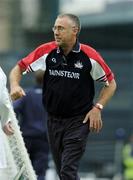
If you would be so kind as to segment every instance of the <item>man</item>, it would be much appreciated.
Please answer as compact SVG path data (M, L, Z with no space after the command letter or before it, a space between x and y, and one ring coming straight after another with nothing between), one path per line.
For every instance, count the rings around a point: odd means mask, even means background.
M15 101L14 100L13 106L14 104L14 109L20 121L20 127L25 143L27 149L30 156L31 161L37 175L37 179L40 180L44 180L45 178L45 174L48 167L48 162L49 148L48 144L46 128L47 114L45 108L43 108L42 103L42 90L43 76L44 72L42 71L37 71L35 75L36 86L32 87L26 89L26 96L23 97Z
M55 40L54 42L47 43L40 46L26 57L19 61L17 65L12 70L10 74L10 82L12 99L16 99L25 96L25 92L19 84L22 73L26 74L27 72L34 71L42 68L45 72L43 86L43 102L46 106L48 114L48 128L49 142L58 174L61 180L78 180L79 178L77 173L80 160L84 151L89 131L99 132L102 127L101 111L110 98L112 97L116 89L116 85L113 74L100 55L91 47L78 42L78 36L80 32L80 23L77 16L70 14L65 14L57 16L53 29ZM93 104L94 94L94 80L105 83L100 93L96 105Z

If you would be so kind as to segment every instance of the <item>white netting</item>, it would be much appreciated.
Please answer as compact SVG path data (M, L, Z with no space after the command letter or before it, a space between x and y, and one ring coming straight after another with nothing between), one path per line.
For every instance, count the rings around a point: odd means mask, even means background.
M8 136L7 140L8 144L7 151L9 153L8 158L8 162L10 166L11 163L10 172L10 178L7 180L37 180L37 178L34 171L30 161L28 153L23 140L18 122L15 115L11 101L9 99L8 106L9 108L10 106L10 118L12 122L12 125L14 130L14 134L10 136ZM13 174L15 173L14 172L16 172L15 177L13 178L11 177L11 173ZM8 90L7 92L7 93L9 97ZM14 171L13 173L12 172L12 170Z

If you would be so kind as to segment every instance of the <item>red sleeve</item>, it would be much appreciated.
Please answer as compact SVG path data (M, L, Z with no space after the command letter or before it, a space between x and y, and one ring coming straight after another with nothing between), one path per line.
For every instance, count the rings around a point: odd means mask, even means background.
M18 64L22 71L23 69L23 71L30 67L31 64L40 59L42 59L40 58L46 55L44 54L49 54L55 47L56 49L56 45L54 41L53 42L45 43L47 44L42 44L42 45L38 47L28 55L20 60L19 60Z
M113 79L114 79L114 75L110 68L109 67L105 62L103 58L101 56L96 50L91 47L90 46L81 44L81 51L82 49L84 53L90 58L94 60L98 63L99 63L102 68L104 71L106 75L106 77L109 82Z

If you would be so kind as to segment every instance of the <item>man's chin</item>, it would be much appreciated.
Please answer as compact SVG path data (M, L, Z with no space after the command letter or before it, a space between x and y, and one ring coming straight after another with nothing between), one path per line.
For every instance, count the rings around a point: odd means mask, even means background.
M61 46L63 44L59 41L55 41L58 46Z

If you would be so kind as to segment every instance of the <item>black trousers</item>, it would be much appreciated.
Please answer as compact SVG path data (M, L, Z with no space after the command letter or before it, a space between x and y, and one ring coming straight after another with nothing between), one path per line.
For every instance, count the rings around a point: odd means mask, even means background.
M87 139L89 132L89 123L83 124L83 120L85 116L79 116L68 118L63 118L65 119L59 118L54 117L50 115L48 117L48 130L49 142L54 161L56 166L57 172L60 178L60 180L78 180L80 179L77 172L78 172L79 162L85 150Z

